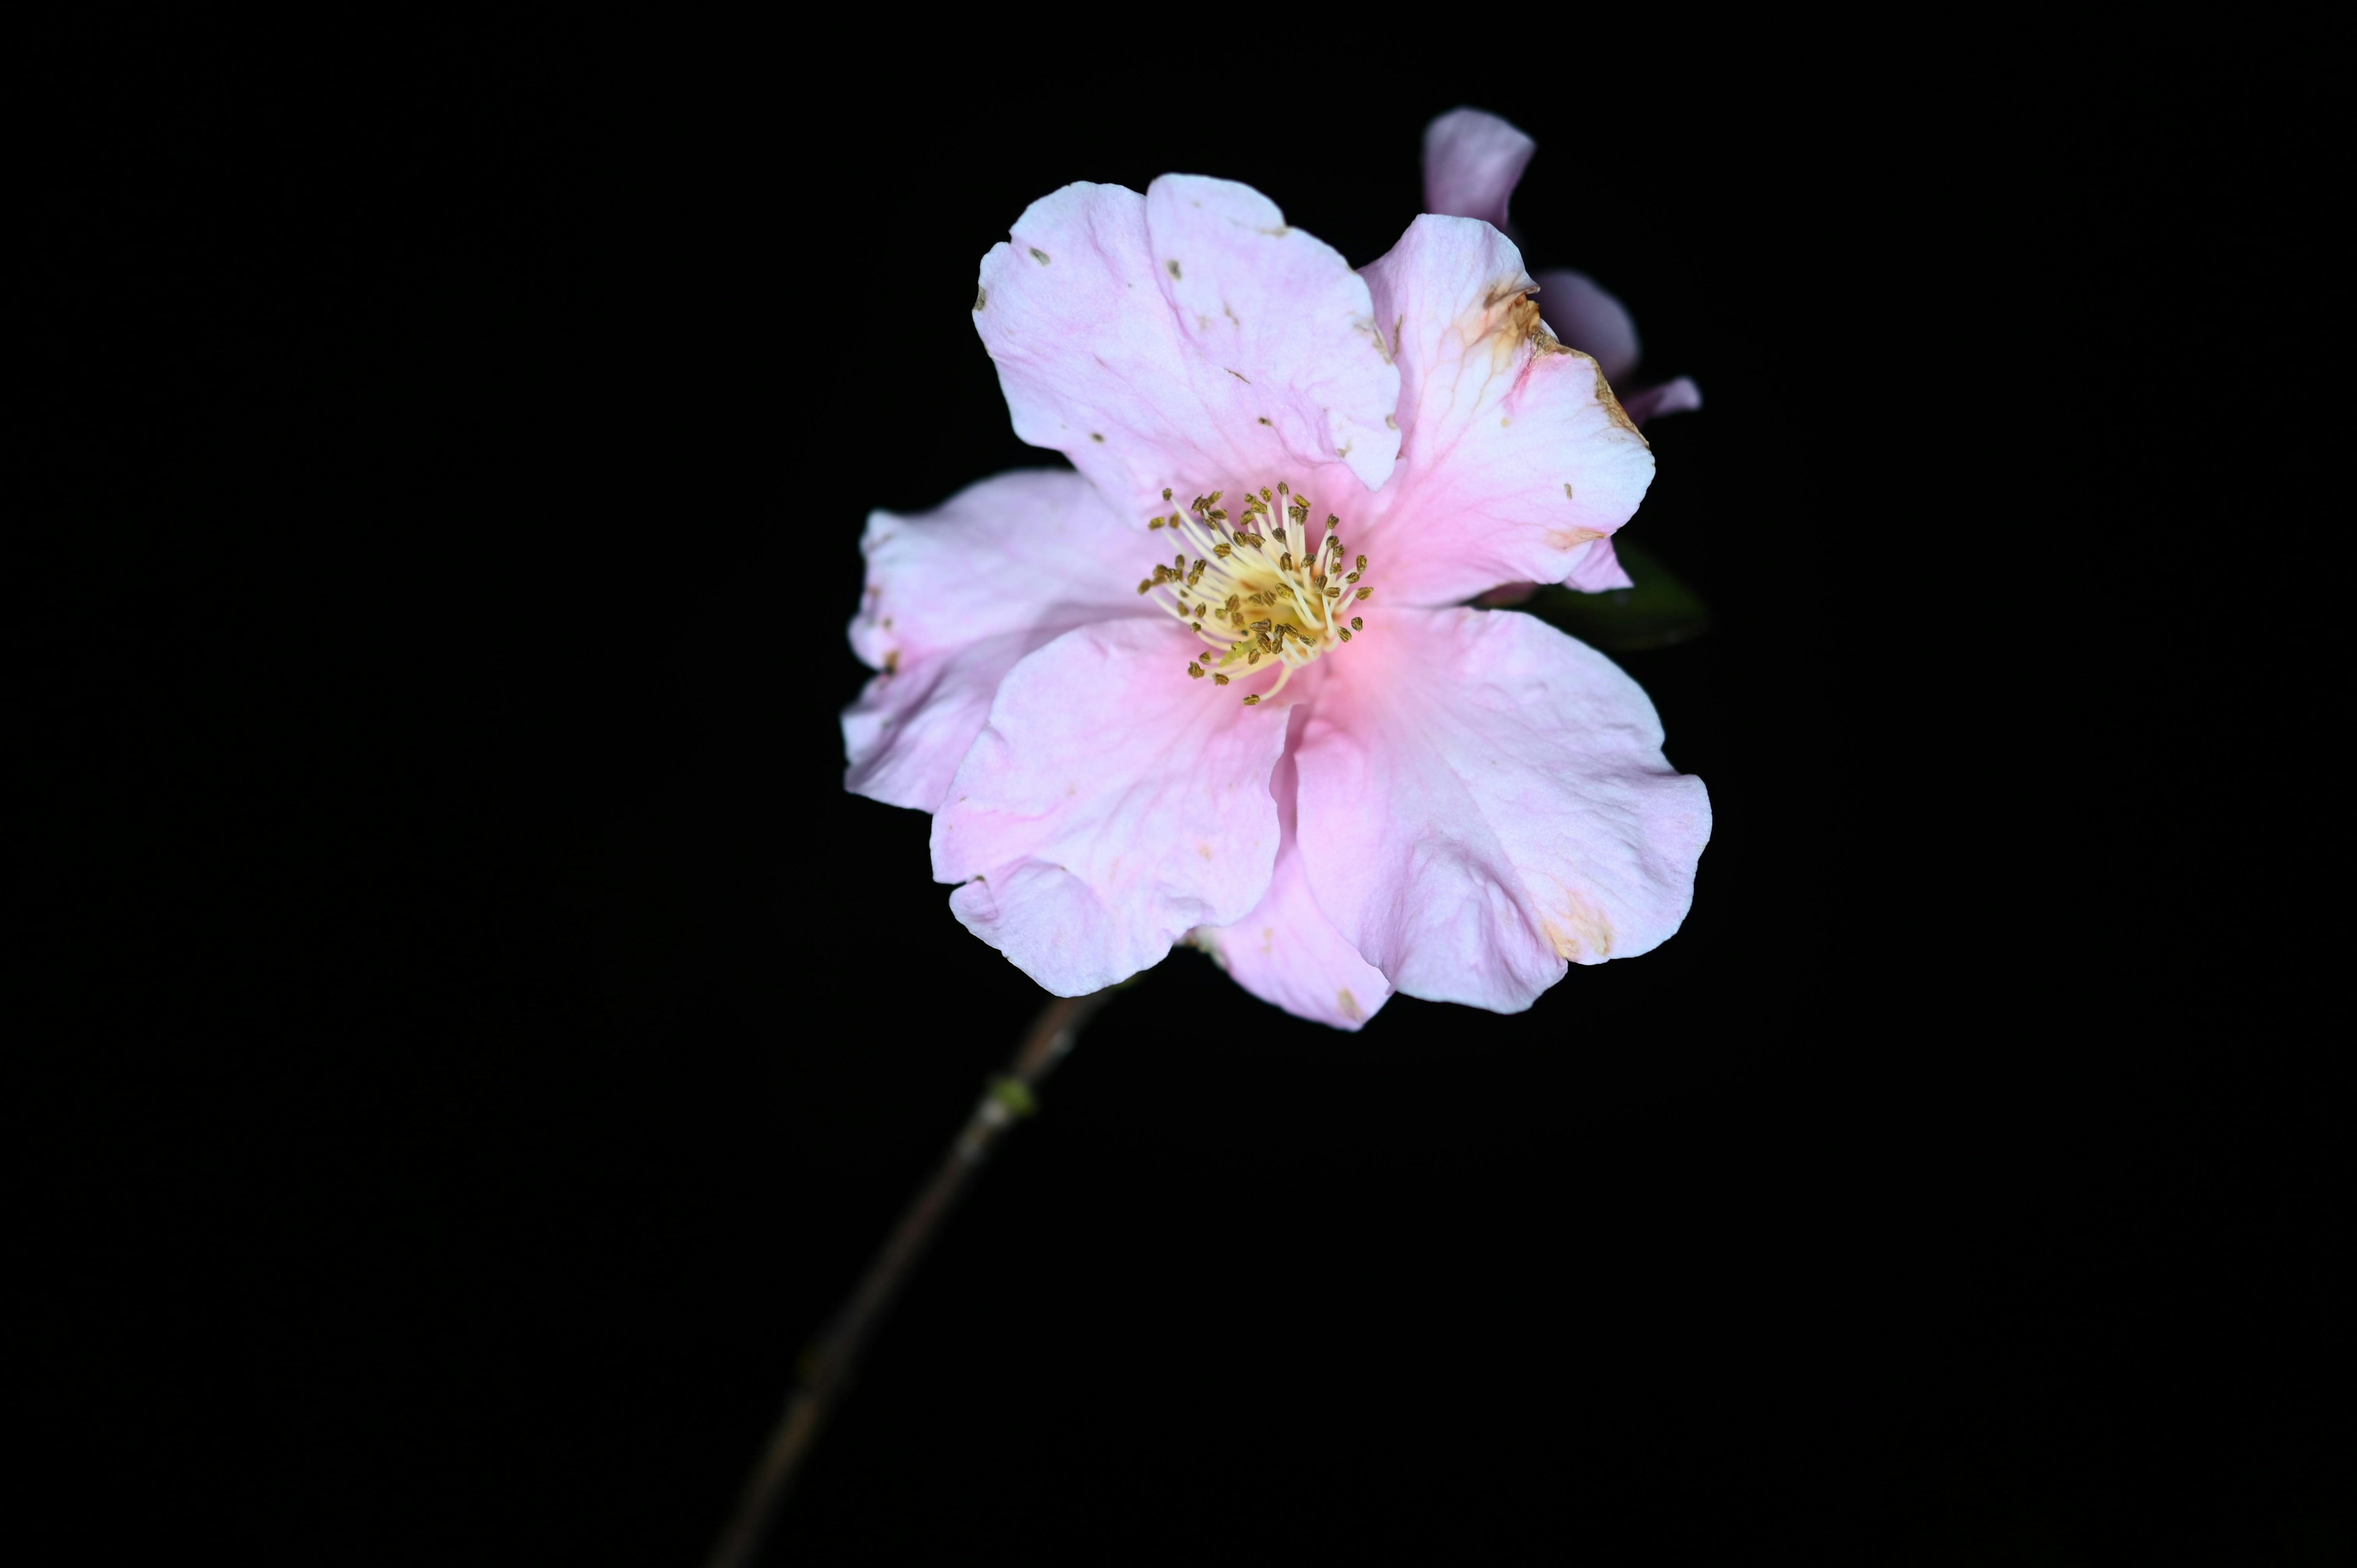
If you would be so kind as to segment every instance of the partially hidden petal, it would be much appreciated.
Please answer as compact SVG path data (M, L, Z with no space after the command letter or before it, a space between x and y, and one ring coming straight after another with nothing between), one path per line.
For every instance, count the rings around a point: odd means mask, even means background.
M1021 659L1060 631L1007 633L910 662L873 677L841 718L846 757L845 788L852 792L890 805L933 811L946 796L957 768L983 727L1000 682Z
M1633 319L1622 303L1582 272L1556 269L1537 274L1537 304L1547 326L1563 344L1590 355L1609 381L1617 386L1635 370L1641 356L1641 345Z
M979 481L932 511L915 515L871 513L862 542L867 574L859 613L848 628L853 648L878 673L843 716L849 789L888 804L935 810L985 721L999 682L1022 657L1074 627L1109 618L1158 616L1136 596L1135 582L1152 569L1156 536L1114 513L1081 475L1062 470L1021 470Z
M1582 558L1564 581L1564 585L1584 592L1593 593L1634 587L1635 584L1618 560L1612 539L1607 538L1591 542Z
M1109 616L1144 613L1135 584L1150 570L1159 543L1140 521L1127 521L1078 474L1052 468L1006 472L970 485L932 511L910 515L872 511L860 543L867 565L859 611L848 629L854 650L873 669L910 662L1001 635L1047 626L1055 633Z
M1198 929L1188 940L1211 955L1243 988L1297 1016L1347 1030L1358 1030L1392 994L1392 985L1347 942L1317 904L1306 875L1297 841L1297 767L1289 751L1272 771L1271 789L1278 810L1281 838L1267 893L1252 911L1231 926ZM1294 710L1290 723L1297 735L1309 710L1306 705Z
M997 369L1017 435L1064 453L1125 514L1142 519L1161 510L1164 488L1200 490L1286 478L1317 485L1320 468L1346 469L1369 490L1389 477L1397 445L1391 425L1399 378L1378 330L1365 285L1336 251L1286 222L1275 205L1246 186L1196 176L1164 176L1144 196L1117 186L1073 184L1033 204L982 263L974 319Z
M1663 756L1660 723L1643 692L1605 657L1522 613L1463 609L1394 610L1368 628L1321 690L1298 745L1301 853L1316 898L1343 937L1407 994L1510 1012L1525 1008L1574 962L1586 964L1647 952L1678 929L1691 902L1695 868L1711 821L1702 781L1676 773Z
M1668 382L1636 390L1624 399L1624 407L1631 418L1641 425L1650 419L1672 413L1699 410L1703 405L1702 395L1695 382L1685 377L1678 377Z
M1507 225L1510 199L1534 152L1535 141L1505 120L1476 109L1461 108L1432 120L1425 133L1423 157L1425 211L1482 220L1502 230Z
M1460 602L1506 581L1561 582L1579 568L1590 543L1612 533L1635 510L1652 476L1652 456L1592 358L1562 346L1544 329L1516 247L1485 222L1426 215L1415 220L1393 251L1365 269L1378 311L1394 328L1402 378L1403 467L1370 547L1379 595L1390 602L1434 606Z
M1178 935L1196 926L1230 924L1250 910L1266 892L1279 833L1268 778L1284 747L1287 698L1246 708L1235 693L1184 672L1203 645L1171 622L1120 621L1077 628L1026 657L1000 683L987 720L933 820L931 845L936 880L961 884L950 899L956 918L1050 992L1070 996L1103 988L1160 961Z

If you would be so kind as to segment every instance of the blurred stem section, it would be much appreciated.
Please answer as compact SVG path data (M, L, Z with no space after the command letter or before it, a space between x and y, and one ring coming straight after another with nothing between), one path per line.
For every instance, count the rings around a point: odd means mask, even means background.
M834 1404L846 1389L867 1340L899 1293L912 1270L1001 1134L1037 1109L1036 1090L1070 1049L1079 1032L1120 986L1082 997L1056 999L1040 1013L1004 1074L992 1079L935 1174L913 1199L844 1305L805 1349L798 1364L796 1386L749 1475L737 1509L706 1561L707 1568L748 1568Z

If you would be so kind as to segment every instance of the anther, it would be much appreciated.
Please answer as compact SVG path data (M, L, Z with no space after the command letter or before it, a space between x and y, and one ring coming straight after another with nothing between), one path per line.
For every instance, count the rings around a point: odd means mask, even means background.
M1359 601L1364 601L1372 595L1372 586L1361 586L1356 590L1355 598Z
M1351 627L1355 630L1363 630L1363 618L1353 617L1351 622Z
M1230 677L1224 674L1215 673L1211 677L1217 686L1225 686L1230 684Z
M1256 705L1261 702L1261 698L1258 694L1246 695L1243 700L1243 705Z

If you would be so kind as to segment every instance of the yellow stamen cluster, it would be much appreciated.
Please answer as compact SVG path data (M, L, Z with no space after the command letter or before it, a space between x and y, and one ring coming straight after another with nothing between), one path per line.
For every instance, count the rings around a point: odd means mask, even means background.
M1372 596L1372 587L1358 585L1370 565L1366 555L1349 556L1338 534L1339 516L1326 516L1324 540L1311 548L1311 502L1283 482L1243 494L1234 517L1222 506L1225 491L1197 497L1187 509L1150 519L1149 532L1168 530L1183 547L1168 565L1157 564L1138 585L1139 595L1153 594L1207 643L1213 653L1188 663L1187 674L1224 687L1234 673L1252 674L1265 661L1279 676L1267 691L1243 699L1250 706L1280 691L1292 671L1364 630L1364 618L1341 613Z

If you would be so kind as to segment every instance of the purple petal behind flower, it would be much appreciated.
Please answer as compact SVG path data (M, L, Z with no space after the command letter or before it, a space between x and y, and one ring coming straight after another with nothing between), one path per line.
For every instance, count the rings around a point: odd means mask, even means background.
M1690 378L1679 377L1668 382L1638 390L1622 397L1622 406L1632 420L1641 424L1651 418L1671 413L1700 410L1704 401L1697 386Z
M1461 108L1435 119L1426 128L1424 145L1425 210L1429 213L1479 219L1502 231L1507 227L1509 200L1534 151L1535 141L1503 119L1472 108Z
M1537 301L1543 317L1560 341L1591 356L1616 389L1636 369L1641 349L1632 317L1620 301L1583 273L1559 268L1536 274Z

